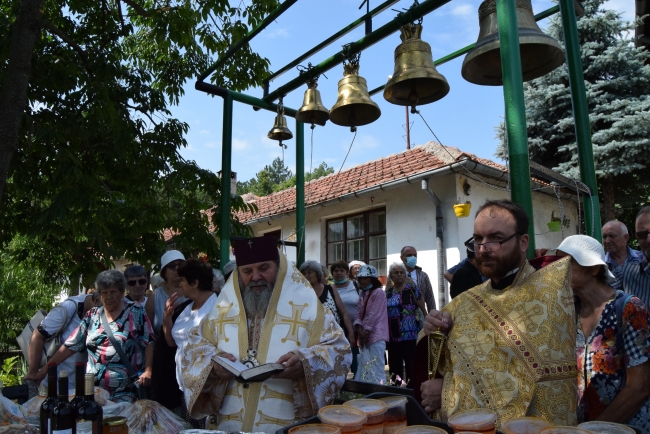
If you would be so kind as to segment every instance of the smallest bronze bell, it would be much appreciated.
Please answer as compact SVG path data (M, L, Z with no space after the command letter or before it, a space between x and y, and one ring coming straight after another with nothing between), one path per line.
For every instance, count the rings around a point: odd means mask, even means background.
M292 133L287 126L287 122L284 113L284 108L281 100L278 105L278 113L275 119L273 128L269 132L267 135L268 139L279 141L279 145L286 147L282 142L284 140L288 140L294 137Z
M304 95L303 103L296 115L296 120L312 125L312 129L316 123L316 125L324 126L330 116L329 111L322 103L320 93L317 89L317 79L312 79L307 82L308 88Z

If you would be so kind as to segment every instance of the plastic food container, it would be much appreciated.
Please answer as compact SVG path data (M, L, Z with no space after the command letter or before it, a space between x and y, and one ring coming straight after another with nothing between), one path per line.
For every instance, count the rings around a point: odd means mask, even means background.
M447 434L447 431L436 427L425 425L414 425L399 429L396 432L396 434Z
M552 427L551 423L544 419L539 417L522 417L512 419L501 424L501 430L505 434L538 434L541 429Z
M591 432L584 429L579 428L570 426L554 426L556 427L551 427L543 429L538 434L591 434Z
M325 424L309 424L305 425L299 426L289 429L289 434L340 434L341 432L337 426Z
M473 410L469 410L455 414L449 418L448 423L455 433L466 431L490 434L496 434L495 425L497 417L496 413L494 411L487 409L475 409Z
M615 434L634 434L637 432L635 430L627 426L620 424L608 422L594 421L589 422L585 422L578 425L578 429L579 428L586 430L592 433Z
M380 400L374 399L356 399L345 402L344 405L356 408L364 412L367 417L367 420L364 424L362 430L362 434L383 434L384 424L384 419L387 408L386 403Z
M406 406L408 399L403 396L392 396L390 397L380 398L380 400L387 404L387 408L384 417L384 425L383 434L395 434L398 430L407 426L407 419Z
M367 419L366 414L361 410L350 406L336 405L322 407L318 413L318 417L323 423L336 426L340 429L341 433L358 434L362 434L362 428Z

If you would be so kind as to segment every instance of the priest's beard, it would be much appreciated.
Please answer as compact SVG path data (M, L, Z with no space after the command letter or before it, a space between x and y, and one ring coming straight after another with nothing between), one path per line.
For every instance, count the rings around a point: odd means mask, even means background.
M248 317L251 318L258 316L264 316L268 307L273 290L273 285L263 280L258 281L251 281L247 286L242 289L242 297L245 310Z
M510 251L504 251L503 248L499 251L491 252L482 251L476 254L476 259L479 270L483 276L498 281L504 277L511 271L521 266L524 259L521 252L515 248Z

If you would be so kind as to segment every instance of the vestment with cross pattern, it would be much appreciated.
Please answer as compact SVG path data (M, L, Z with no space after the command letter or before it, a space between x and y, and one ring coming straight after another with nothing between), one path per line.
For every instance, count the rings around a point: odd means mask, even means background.
M571 275L569 258L565 258L537 270L526 261L511 286L503 290L494 289L489 280L457 296L442 310L451 313L453 321L437 371L444 376L441 413L444 421L457 412L478 408L490 408L498 414L497 425L516 417L539 416L556 425L575 425L577 396L576 334L574 300L570 284ZM421 332L415 357L426 360L426 340Z
M331 312L322 306L314 291L301 273L280 254L280 266L270 302L264 317L247 318L239 289L238 272L234 273L221 292L211 313L195 328L190 331L190 343L183 357L183 389L190 414L196 418L215 414L218 429L222 431L240 431L273 433L281 427L315 415L320 407L331 404L345 380L351 363L351 351L343 331L336 322ZM269 379L260 383L241 384L232 379L228 381L217 378L212 371L211 357L228 352L244 362L251 357L251 351L260 364L276 362L283 354L291 352L299 356L305 375L299 380Z

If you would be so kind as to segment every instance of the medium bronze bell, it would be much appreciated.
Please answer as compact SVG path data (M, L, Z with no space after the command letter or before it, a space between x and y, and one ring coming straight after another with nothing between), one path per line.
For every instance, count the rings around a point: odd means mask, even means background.
M563 49L555 39L542 32L535 20L530 0L516 0L516 6L523 81L529 81L549 73L563 63L565 58ZM502 74L500 52L500 44L496 8L496 0L485 0L479 7L479 15L480 31L476 45L467 55L464 60L461 71L463 77L469 82L481 85L502 85Z
M287 122L284 113L284 109L280 103L278 106L278 113L275 119L274 125L267 135L268 139L279 141L279 146L286 146L281 142L284 140L288 140L294 137L292 133L287 126Z
M380 117L381 111L377 104L370 98L365 78L358 75L359 69L359 63L357 61L344 64L344 77L338 83L338 96L337 101L330 111L330 119L332 123L342 126L350 126L352 131L356 131L356 127L372 123Z
M302 106L298 111L295 118L299 121L312 125L316 124L322 126L324 126L329 117L329 111L322 103L320 93L317 89L317 80L311 80L307 82L308 88L305 93Z
M421 23L410 23L400 28L402 42L395 50L394 55L395 63L394 72L384 90L384 99L393 104L412 107L412 112L416 113L416 105L429 104L446 96L449 91L449 85L444 76L437 72L432 56L430 45L421 39L422 27Z

